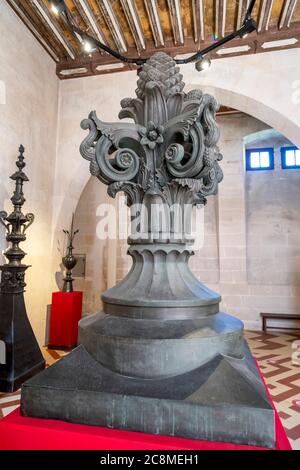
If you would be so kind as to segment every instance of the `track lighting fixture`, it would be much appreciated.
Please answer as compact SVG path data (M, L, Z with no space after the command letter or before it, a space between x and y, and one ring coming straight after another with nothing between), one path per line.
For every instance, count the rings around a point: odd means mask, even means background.
M240 30L239 31L239 35L241 38L245 38L247 35L256 30L256 24L254 20L250 17L246 18Z
M83 40L83 47L86 53L90 53L97 49L101 49L122 62L135 65L140 66L147 62L148 58L132 58L124 56L123 55L107 46L92 36L78 28L74 21L70 11L66 5L64 0L53 0L51 3L52 10L57 14L63 14L69 26L73 33L79 35ZM195 66L198 71L206 70L210 65L210 59L204 58L204 56L219 48L230 41L238 37L243 38L257 29L256 23L251 16L256 0L251 0L245 15L243 23L240 29L231 33L223 38L215 42L201 51L199 51L187 58L183 59L173 59L178 64L184 64L192 62L196 62Z

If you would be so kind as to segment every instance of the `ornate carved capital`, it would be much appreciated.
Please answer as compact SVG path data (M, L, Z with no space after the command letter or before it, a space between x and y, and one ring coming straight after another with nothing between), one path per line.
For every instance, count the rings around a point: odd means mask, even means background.
M137 98L126 98L121 101L120 118L131 118L134 123L106 123L99 120L95 112L91 112L88 119L82 120L81 127L89 130L89 134L82 143L80 149L82 156L90 162L91 173L109 186L108 191L113 198L120 189L127 194L129 204L142 201L149 192L167 196L166 201L175 199L170 195L176 186L181 187L180 196L182 204L192 201L196 204L206 202L206 197L217 192L218 184L222 179L222 172L218 164L222 157L216 144L219 138L219 132L215 117L218 106L214 98L196 89L184 94L184 84L178 68L172 58L161 51L151 57L139 73L136 92Z

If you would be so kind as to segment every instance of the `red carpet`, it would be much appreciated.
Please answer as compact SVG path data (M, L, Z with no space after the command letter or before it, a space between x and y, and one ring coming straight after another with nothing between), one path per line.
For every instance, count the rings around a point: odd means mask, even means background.
M264 450L264 448L226 443L190 440L186 439L115 430L69 423L60 421L21 417L18 409L0 421L0 450L7 450ZM275 411L276 443L276 450L292 450L276 409Z
M258 450L264 448L258 447L215 442L190 440L164 436L157 436L146 434L73 424L60 421L21 417L18 409L0 421L0 450L7 450L215 450ZM276 412L276 450L292 450L279 418Z

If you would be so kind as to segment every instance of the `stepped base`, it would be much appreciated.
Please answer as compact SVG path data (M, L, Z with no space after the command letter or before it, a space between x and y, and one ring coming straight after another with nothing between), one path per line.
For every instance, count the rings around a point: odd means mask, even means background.
M218 354L242 359L244 355L243 322L225 313L220 313L194 319L175 320L147 319L137 319L110 315L102 312L87 316L79 322L79 343L83 345L92 357L106 368L125 376L153 379L179 375L198 368L212 359Z
M126 377L106 369L93 359L82 345L63 359L24 384L22 390L21 411L23 415L40 418L65 420L71 422L162 435L177 436L186 438L228 442L274 448L275 444L274 412L255 364L246 344L244 359L234 359L227 356L218 355L204 365L189 372L175 376L156 379L145 379Z

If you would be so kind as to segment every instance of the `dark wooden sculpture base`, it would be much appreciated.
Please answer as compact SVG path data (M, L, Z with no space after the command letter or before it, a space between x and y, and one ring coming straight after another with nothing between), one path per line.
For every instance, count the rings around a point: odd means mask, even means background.
M241 360L219 355L203 366L182 375L151 380L125 377L115 373L105 368L92 358L83 346L79 346L71 354L40 374L29 380L22 388L22 415L26 416L65 420L70 422L163 435L268 447L275 447L275 435L274 412L258 370L246 344L245 358Z

